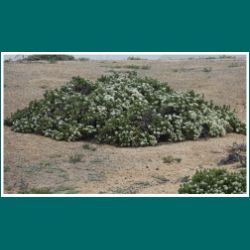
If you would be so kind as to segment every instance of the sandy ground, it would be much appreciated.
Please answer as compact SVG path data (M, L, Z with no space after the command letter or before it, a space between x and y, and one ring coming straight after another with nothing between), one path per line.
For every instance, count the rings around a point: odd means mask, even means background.
M178 143L162 143L154 147L136 148L120 148L115 146L94 144L85 141L75 142L59 142L45 137L32 134L22 134L13 132L10 128L4 126L4 183L5 193L31 192L32 190L36 192L63 193L80 193L84 194L103 193L113 193L176 194L184 177L190 176L199 168L217 167L220 160L226 157L228 148L235 142L243 143L247 140L244 135L229 134L222 138L213 138L205 140L189 141ZM166 82L177 91L194 90L205 95L206 99L211 100L220 105L230 105L236 112L240 119L246 121L246 68L245 61L229 60L193 60L171 61L151 61L147 60L135 61L95 61L73 62L60 62L53 64L45 62L37 63L6 63L4 67L4 116L6 117L17 110L26 107L30 101L41 97L46 89L53 89L61 86L72 77L78 75L93 80L104 74L108 74L110 70L128 70L122 67L131 64L142 66L149 65L151 69L143 70L137 70L139 75L153 77ZM163 157L171 156L182 159L180 163L163 163ZM79 162L73 163L71 157L79 156ZM236 167L228 165L221 167L232 169ZM211 68L211 72L204 72L204 68ZM88 144L89 148L82 146Z

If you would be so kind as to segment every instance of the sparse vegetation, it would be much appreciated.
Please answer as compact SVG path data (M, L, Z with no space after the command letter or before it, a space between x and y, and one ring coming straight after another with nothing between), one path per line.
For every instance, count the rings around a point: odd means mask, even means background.
M32 188L28 190L27 189L27 194L51 194L52 192L50 188L48 187L43 187L41 188Z
M98 158L94 159L89 162L92 164L99 164L103 163L103 160Z
M164 163L169 163L167 164L176 163L174 162L179 163L181 162L181 158L175 158L172 156L166 156L168 157L164 157L163 160Z
M117 69L123 68L126 69L138 70L140 69L144 70L148 70L152 67L149 65L144 65L140 66L138 65L131 64L127 65L123 65L125 66L117 65L107 65L103 67L107 67ZM115 72L117 72L116 70ZM122 72L124 72L123 70Z
M72 186L61 185L53 187L29 187L29 186L28 182L23 179L21 179L19 185L18 194L56 194L61 193L70 194L74 194L79 192L80 191L76 190L76 187ZM11 191L12 189L13 188L9 186L7 191Z
M90 172L92 173L88 173L88 181L92 181L90 182L97 181L103 181L105 179L105 175L104 172Z
M108 70L109 73L117 74L124 73L129 73L132 71L128 70L115 70L111 69L113 70Z
M210 57L206 57L203 59L212 60L217 58L213 56L208 56Z
M75 194L80 192L76 189L76 187L75 186L59 185L60 186L56 186L53 190L53 193L56 194L60 193L71 194Z
M92 151L96 151L97 149L97 148L92 146L89 144L85 144L81 147L83 147L83 149Z
M169 179L164 176L157 175L153 175L155 176L151 176L157 181L158 184L163 184L170 181Z
M5 63L9 63L14 61L10 58L9 59L5 59L4 62Z
M51 58L51 59L46 60L48 61L48 63L52 64L56 64L57 62L57 60Z
M139 57L138 57L131 56L126 59L128 60L145 60L147 59L143 59Z
M5 124L11 126L13 130L17 132L41 134L59 140L65 140L72 141L93 138L99 142L123 146L139 146L156 145L158 141L174 141L195 140L202 137L214 137L223 136L228 132L245 133L246 129L245 124L240 121L228 106L219 107L210 102L205 101L204 97L191 91L182 93L174 91L166 84L150 78L139 78L135 72L129 73L118 73L108 76L103 76L94 83L79 77L75 77L66 85L58 89L46 91L43 99L32 101L27 108L19 110L5 120Z
M18 186L19 186L18 193L19 194L50 194L52 193L51 188L47 187L31 187L30 189L29 184L29 183L24 180L24 179L21 179Z
M229 152L228 156L224 159L222 159L219 163L219 165L225 165L234 163L238 162L240 163L240 167L246 167L246 144L240 144L234 143L230 148L228 151Z
M39 55L31 55L23 59L23 61L42 61L40 60L52 62L61 61L70 61L75 60L74 56L68 55L46 55L43 54Z
M148 65L144 65L140 67L142 68L140 69L147 70L148 70L152 67Z
M4 166L4 171L5 173L10 172L11 168L9 165L5 165L7 166Z
M149 186L150 186L150 182L146 181L138 181L126 187L117 187L117 188L112 190L111 192L115 194L134 194L138 193L140 189L145 188Z
M176 68L171 70L174 72L188 72L194 70L194 68L182 68L184 67L177 69Z
M202 71L208 73L212 71L212 68L210 67L205 67L205 69L204 67Z
M218 57L221 59L234 59L237 57L234 56L226 55L222 55Z
M101 67L105 67L113 69L120 69L123 67L121 65L111 64L113 65L109 64L104 64L102 65L101 66Z
M179 194L241 194L246 192L246 171L242 170L239 172L230 172L224 169L206 169L202 170L197 170L190 181L181 185L179 189Z
M73 154L75 155L71 155L69 158L69 162L74 164L82 161L83 155L81 154Z
M141 66L132 64L130 65L126 65L125 68L132 69L136 70L134 69L140 69L140 67Z
M91 59L86 57L85 57L81 57L77 60L82 61L89 61Z
M240 67L242 65L236 62L233 63L231 63L227 66L231 68L234 67Z

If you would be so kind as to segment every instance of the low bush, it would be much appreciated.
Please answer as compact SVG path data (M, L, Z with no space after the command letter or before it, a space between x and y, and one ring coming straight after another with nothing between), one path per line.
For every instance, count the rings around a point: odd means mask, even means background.
M75 155L71 155L69 158L69 162L74 164L80 162L81 162L81 161L83 157L83 155L79 154L73 154Z
M50 137L57 140L65 140L72 141L84 139L94 139L99 142L123 146L142 146L155 145L160 141L174 142L188 140L196 140L202 137L214 137L223 136L228 132L245 133L246 127L235 115L228 106L219 107L210 102L205 101L204 97L193 92L177 92L173 90L166 84L150 78L139 78L135 72L128 73L117 73L99 78L94 84L89 81L79 77L75 77L68 83L59 89L45 91L43 99L33 101L24 109L18 110L5 120L5 124L11 126L13 131L25 133L35 133Z
M9 59L5 59L4 61L5 63L9 63L13 61L10 57Z
M234 67L240 67L242 65L240 63L234 62L235 63L231 63L227 66L231 68Z
M126 59L128 60L145 60L147 59L143 59L139 57L138 57L131 56Z
M202 170L197 170L190 181L181 185L179 189L179 194L240 194L246 192L246 171L242 170L239 172L230 172L224 169L206 169Z
M148 65L144 65L140 67L142 68L140 69L147 70L148 70L152 67Z
M211 56L207 57L206 57L203 59L210 60L217 59L217 57Z
M181 162L181 158L175 158L172 156L166 156L168 157L163 157L163 162L166 163L175 163L173 162L180 163Z
M24 59L22 60L29 61L38 61L43 60L52 62L55 61L70 61L75 60L74 56L68 55L45 55L41 54L43 55L31 55Z
M234 59L237 57L233 56L227 55L222 55L218 57L220 58L218 59Z
M98 149L88 144L84 144L82 147L83 149L92 151L96 151Z
M126 68L131 69L140 69L140 66L131 64L132 65L128 65L124 67Z
M206 68L202 68L204 69L201 71L208 73L212 71L212 68L210 67Z
M89 61L90 59L91 58L82 57L77 60L82 61Z

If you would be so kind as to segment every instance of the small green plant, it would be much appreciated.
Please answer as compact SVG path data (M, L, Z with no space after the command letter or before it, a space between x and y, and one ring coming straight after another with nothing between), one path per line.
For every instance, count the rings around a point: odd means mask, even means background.
M148 70L152 67L148 65L144 65L140 67L142 68L140 69L147 70Z
M85 144L81 147L83 147L83 149L92 151L96 151L96 147L94 147L89 144Z
M233 56L227 55L222 55L218 57L220 58L218 59L234 59L237 57Z
M15 186L18 186L19 190L18 188L18 193L20 194L24 194L28 193L28 188L29 184L22 178L21 178L18 183L15 183Z
M177 69L172 69L173 72L189 72L194 70L194 68L182 68L184 67Z
M171 181L169 179L163 176L157 175L153 175L155 176L151 176L157 181L157 183L161 184Z
M96 171L88 173L87 178L88 176L88 181L101 181L105 179L105 173L103 172L99 172Z
M52 58L50 59L48 59L48 63L51 64L56 64L57 62L58 61Z
M170 164L176 162L176 163L180 163L181 162L181 158L175 158L171 156L166 156L168 157L163 157L163 162L166 163Z
M146 60L144 59L143 59L139 57L138 57L131 56L126 59L128 60Z
M112 68L119 69L123 67L119 65L113 65L108 67Z
M118 187L110 191L113 193L118 194L134 194L138 193L141 189L149 187L151 184L150 182L146 181L138 181L133 183L128 186L124 187Z
M132 69L140 69L140 66L132 64L130 65L125 66L125 68Z
M128 70L115 70L111 69L113 70L108 70L109 73L117 74L124 73L129 73L132 71Z
M210 57L205 57L204 59L208 60L212 60L217 58L213 56L208 56Z
M186 183L181 184L179 190L179 194L240 194L246 192L246 170L244 169L239 172L230 172L225 169L206 169L202 170L197 170L190 181Z
M92 164L102 164L103 162L103 160L98 158L94 159L89 162Z
M13 61L10 57L9 59L5 59L4 61L5 63L9 63Z
M9 165L5 165L7 166L4 166L4 172L7 172L5 173L10 172L11 168Z
M35 188L37 187L32 187L30 188L28 183L23 179L21 179L19 183L19 188L18 193L21 194L51 194L52 192L50 188L48 187L41 187Z
M75 155L71 155L69 159L69 162L74 164L82 161L83 155L81 154L73 154Z
M118 69L122 68L122 66L115 64L110 65L112 64L103 64L105 65L101 65L101 67L105 67L113 69Z
M203 70L201 71L208 73L212 71L212 68L210 67L206 67L208 68L203 68Z
M53 191L54 194L58 194L62 193L67 194L72 194L79 193L79 192L75 186L60 185L56 187L55 187Z
M43 187L39 188L30 188L27 193L30 194L51 194L52 192L50 188L48 187Z
M234 67L240 67L241 65L239 63L235 62L233 63L231 63L227 66L231 68Z
M90 59L91 58L82 57L77 60L82 61L89 61Z
M12 187L11 186L7 186L6 189L6 191L10 192L12 189Z

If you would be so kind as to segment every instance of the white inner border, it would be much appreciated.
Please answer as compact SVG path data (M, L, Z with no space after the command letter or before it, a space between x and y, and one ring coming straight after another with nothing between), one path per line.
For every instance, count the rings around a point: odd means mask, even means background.
M248 145L249 139L249 114L248 110L249 102L249 52L1 52L1 117L1 197L249 197L249 167L248 163L249 159L249 149ZM4 55L29 55L33 54L57 54L80 55L86 56L89 55L128 55L130 56L135 55L139 56L140 55L193 55L197 56L200 55L219 55L246 56L246 89L247 103L246 111L247 137L246 135L247 143L247 160L246 164L247 168L247 194L5 194L4 191L4 93Z

